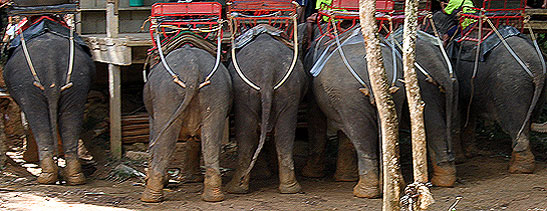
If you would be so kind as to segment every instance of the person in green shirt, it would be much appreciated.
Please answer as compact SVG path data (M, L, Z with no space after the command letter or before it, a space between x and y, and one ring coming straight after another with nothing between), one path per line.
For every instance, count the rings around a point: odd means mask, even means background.
M441 2L441 10L436 12L433 16L434 21L437 29L441 35L442 38L445 42L456 33L461 30L465 30L474 23L476 22L476 20L468 18L465 19L458 24L459 20L457 16L457 12L469 13L473 13L476 11L471 8L475 8L472 0L450 0L447 2Z

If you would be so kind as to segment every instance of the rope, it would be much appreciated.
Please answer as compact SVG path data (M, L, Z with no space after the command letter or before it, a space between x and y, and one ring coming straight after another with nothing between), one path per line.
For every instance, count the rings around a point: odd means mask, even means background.
M336 43L339 50L340 55L345 65L354 78L365 88L369 90L367 85L366 84L355 71L351 66L347 60L341 46L339 39L336 25L334 20L332 20L333 28L335 30L333 30Z
M211 83L210 80L211 78L217 70L220 64L221 58L221 49L222 35L221 31L218 31L217 34L217 53L216 58L215 65L209 74L205 79L199 86L199 88L201 88Z
M19 30L21 38L21 42L24 54L28 65L32 75L33 75L34 80L33 85L39 88L43 91L45 90L38 77L36 72L29 54L28 51L25 39L23 35L23 32L20 28Z
M504 45L505 47L515 59L528 74L529 76L533 78L534 76L533 74L528 67L520 58L514 51L506 41L496 28L488 17L485 17L485 18L496 34L500 39Z
M70 40L69 55L69 62L66 80L65 84L61 89L61 91L63 91L73 86L73 84L71 81L71 75L73 71L74 57L75 52L74 47L74 28L71 24L70 29L70 35L69 42Z
M159 35L160 34L156 33L156 42L158 50L159 55L162 63L167 72L170 74L173 79L173 81L179 85L183 88L187 88L186 87L185 83L181 80L180 80L179 76L175 73L173 71L169 66L167 63L163 53Z
M294 40L293 51L294 49L293 55L293 59L291 65L289 69L283 78L278 84L274 86L274 90L275 90L282 86L291 74L293 71L295 66L298 59L299 48L298 41L298 26L297 19L296 15L293 15L292 20L293 18L293 26Z
M427 15L429 16L425 17L429 19L433 30L438 42L439 47L447 65L449 73L451 78L454 78L454 73L450 60L446 51L444 48L444 45L440 37L433 20L431 15Z
M232 62L237 73L242 80L248 85L254 89L258 91L260 91L260 87L259 87L247 78L241 70L237 61L236 56L235 47L234 49L235 43L235 36L236 30L237 30L233 24L233 20L231 15L229 15L229 26L231 30L231 37L230 37L232 48L231 47L231 52Z
M233 25L233 16L229 15L229 26L232 32L230 37L232 46L231 51L232 62L236 71L238 75L244 82L255 90L260 91L260 87L254 83L249 79L248 79L242 71L237 61L236 54L234 46L235 46L235 36L237 28ZM294 70L298 59L299 50L298 41L298 26L297 19L296 15L292 15L294 40L293 45L293 58L290 66L287 72L281 80L274 86L274 90L276 90L284 84Z

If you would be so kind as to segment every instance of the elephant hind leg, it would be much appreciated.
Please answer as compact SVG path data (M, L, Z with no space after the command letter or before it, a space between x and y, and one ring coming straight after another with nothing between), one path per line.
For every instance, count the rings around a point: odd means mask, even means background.
M54 159L56 152L57 144L54 144L49 118L49 114L46 112L48 107L46 100L41 100L37 97L33 102L19 102L27 118L28 123L32 131L34 131L34 135L38 149L38 153L40 161L40 167L42 168L42 172L39 176L37 180L40 184L54 184L58 179L58 166Z
M234 107L235 133L238 149L238 163L237 168L231 180L227 186L227 192L238 194L248 193L249 189L249 177L244 178L246 169L247 169L251 162L252 154L256 148L256 143L258 139L258 132L257 115L242 105L235 103Z
M353 145L347 136L342 132L338 130L339 143L338 152L335 176L334 174L335 181L357 181L359 177L358 176L357 161L357 157L355 149Z
M221 143L223 136L223 129L225 125L225 119L227 115L227 108L224 112L218 111L221 109L215 109L217 110L205 115L206 116L203 122L201 133L202 142L201 149L203 156L204 164L206 171L204 181L204 187L201 199L208 202L216 202L224 200L224 195L221 188L222 182L220 171L220 163L219 165Z
M163 127L167 126L170 116L177 107L176 102L181 102L175 100L171 105L167 105L162 108L170 108L163 111L154 113L154 117L150 119L153 127L151 130L151 136L149 136L154 138L150 141L150 149L151 159L147 173L146 184L145 190L141 196L141 201L148 202L161 202L163 199L163 191L164 183L166 180L166 172L171 156L175 150L176 142L182 124L180 118L176 120L171 126L167 128L161 136L159 133Z
M301 187L296 178L294 170L294 166L293 153L297 119L298 105L294 105L281 112L276 123L274 136L276 149L278 157L279 175L280 184L279 187L280 192L289 194L301 192Z
M81 102L85 102L85 96L81 97L77 97L81 99L72 99L74 102L67 102L70 100L61 99L61 111L63 111L59 117L59 129L60 137L62 141L66 164L64 171L65 178L68 185L78 185L85 184L86 180L79 161L78 152L78 140L82 129L82 119L84 111L84 106L78 105L78 100Z
M365 198L376 198L381 196L381 192L379 172L378 147L378 135L376 125L374 121L370 121L366 123L362 121L345 122L345 127L343 131L352 142L356 150L358 159L359 179L358 184L353 188L353 193L356 197Z

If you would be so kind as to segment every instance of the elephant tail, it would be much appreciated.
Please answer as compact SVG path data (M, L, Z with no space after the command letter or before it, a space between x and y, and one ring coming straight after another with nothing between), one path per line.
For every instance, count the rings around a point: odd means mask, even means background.
M516 151L520 151L524 150L528 147L529 143L525 143L521 145L520 140L520 136L526 127L529 123L536 106L536 104L538 104L540 97L542 93L545 82L545 79L544 74L539 74L538 77L534 77L533 79L535 87L531 104L527 112L526 117L516 137L517 142L515 146L512 148Z
M58 90L56 86L53 90L50 91L53 93L48 94L47 100L48 100L49 117L50 125L50 130L54 143L53 147L54 146L58 146L57 145L59 141L58 130L58 108L60 96L60 90ZM57 147L54 148L58 150Z
M448 78L449 82L446 91L445 101L446 129L446 133L447 135L446 140L449 147L449 151L453 151L451 148L455 133L458 133L454 129L458 130L459 126L458 121L455 121L457 117L458 101L458 88L457 79L453 77Z
M250 176L250 172L254 166L262 149L264 145L266 140L267 134L270 130L271 125L270 120L271 113L273 101L273 95L274 91L273 87L266 87L262 88L260 92L261 96L261 105L262 109L261 118L261 128L259 142L256 150L253 156L250 164L248 168L243 176L240 180L242 183L246 178Z
M185 92L185 96L183 100L179 105L175 111L171 114L167 122L161 129L158 134L154 136L152 140L150 140L149 149L151 149L156 144L158 139L164 134L167 129L171 127L176 120L180 117L189 106L194 97L196 96L199 89L198 85L199 75L199 71L197 67L193 68L196 71L188 71L186 79L186 88L184 88ZM176 85L177 88L183 88L178 86L180 85Z

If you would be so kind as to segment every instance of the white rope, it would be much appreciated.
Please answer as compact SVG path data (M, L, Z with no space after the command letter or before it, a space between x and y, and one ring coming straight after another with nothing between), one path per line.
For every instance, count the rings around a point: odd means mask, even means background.
M71 75L73 71L75 49L74 42L74 29L72 25L70 27L70 36L69 40L70 44L69 51L69 62L66 80L65 84L61 89L61 91L63 91L73 86L73 84L71 81Z
M283 78L278 84L274 86L274 90L275 90L282 86L291 74L293 71L295 66L298 59L299 48L298 39L298 27L296 15L293 15L292 20L293 18L293 22L294 28L293 27L294 34L293 32L294 39L293 50L294 48L292 64L289 69Z
M199 88L201 88L211 83L210 80L211 78L217 70L220 64L221 56L221 48L222 34L220 29L217 33L217 48L216 59L215 64L213 68L209 74L205 79L199 86Z
M232 47L231 48L231 52L232 62L237 73L242 80L248 85L254 89L258 91L260 91L260 87L259 87L252 82L244 75L239 66L236 58L235 45L235 34L237 29L233 25L233 20L231 16L229 18L229 23L231 31L231 43Z

